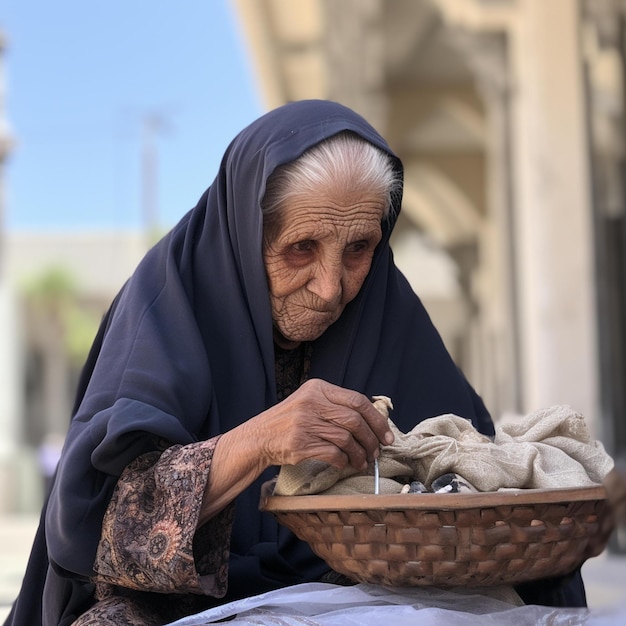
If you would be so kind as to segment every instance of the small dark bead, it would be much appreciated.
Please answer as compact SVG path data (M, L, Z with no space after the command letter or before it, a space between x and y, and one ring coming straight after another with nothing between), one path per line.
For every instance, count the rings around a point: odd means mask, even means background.
M428 492L428 489L419 481L411 481L409 489L409 493L423 493Z

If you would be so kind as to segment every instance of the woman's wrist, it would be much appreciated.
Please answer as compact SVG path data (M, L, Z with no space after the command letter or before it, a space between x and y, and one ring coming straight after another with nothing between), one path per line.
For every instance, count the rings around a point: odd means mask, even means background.
M200 514L200 525L218 513L231 502L259 476L268 465L262 452L261 441L255 431L253 419L220 436L214 451Z

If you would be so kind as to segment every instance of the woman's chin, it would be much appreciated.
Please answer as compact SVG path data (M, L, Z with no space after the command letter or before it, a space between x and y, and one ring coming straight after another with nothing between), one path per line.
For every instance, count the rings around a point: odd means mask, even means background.
M312 329L305 332L301 331L290 333L287 336L277 329L274 329L274 340L277 345L284 349L294 349L304 342L314 341L320 337L321 337L331 324L327 324L320 328Z

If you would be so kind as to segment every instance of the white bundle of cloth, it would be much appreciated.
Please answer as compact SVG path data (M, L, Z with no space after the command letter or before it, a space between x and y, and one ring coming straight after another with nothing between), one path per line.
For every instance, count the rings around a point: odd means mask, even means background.
M435 479L447 473L458 474L481 492L509 489L577 488L601 483L614 464L601 443L591 438L583 416L566 405L559 405L540 410L512 422L496 426L494 439L479 433L467 419L451 414L431 418L418 423L409 433L401 433L389 417L392 406L390 398L379 396L373 400L379 411L388 417L390 427L396 437L392 445L382 446L379 461L380 493L400 493L404 482L415 480L420 481L428 488ZM274 495L348 494L373 492L373 464L365 474L359 474L352 468L338 469L318 460L309 460L296 465L282 467L277 478Z

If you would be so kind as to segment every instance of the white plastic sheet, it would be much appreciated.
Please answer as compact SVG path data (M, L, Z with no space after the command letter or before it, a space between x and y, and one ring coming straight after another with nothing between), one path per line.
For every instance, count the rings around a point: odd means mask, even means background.
M470 590L449 591L430 588L389 588L364 584L348 587L319 583L310 583L291 587L232 602L173 622L168 626L204 626L224 620L230 626L256 625L275 626L418 626L466 626L480 624L480 626L510 625L521 626L609 626L626 624L626 605L596 612L585 609L558 609L530 605L515 607L503 601L474 593Z

